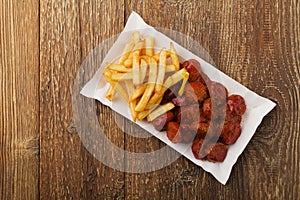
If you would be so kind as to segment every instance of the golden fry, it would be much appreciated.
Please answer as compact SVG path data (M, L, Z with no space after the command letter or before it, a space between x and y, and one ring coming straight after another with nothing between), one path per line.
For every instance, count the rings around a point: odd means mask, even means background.
M148 102L153 92L155 87L155 83L157 78L157 64L154 58L150 58L149 68L150 68L149 72L149 76L148 80L147 87L142 97L138 103L135 109L137 111L143 111L147 105Z
M146 36L145 41L145 54L148 56L153 56L154 54L154 38L151 36Z
M141 85L143 86L139 86L137 89L133 90L132 95L130 101L131 99L131 101L136 99L143 95L143 94L145 91L147 87L147 85Z
M124 64L123 63L128 57L130 53L134 47L135 43L134 45L134 42L130 42L126 44L124 49L122 53L118 63L120 64Z
M169 88L173 85L177 83L181 80L186 76L186 73L188 73L185 68L182 68L182 69L176 72L167 78L163 85L163 89L164 87L166 91L167 88ZM163 92L165 92L164 90Z
M189 78L189 73L187 72L186 71L183 75L183 81L180 88L178 92L178 95L181 96L183 94L185 86Z
M136 31L137 32L133 32L132 35L132 40L135 44L139 42L140 40L140 32Z
M134 90L134 86L133 85L132 80L126 80L124 81L125 83L125 87L129 96L131 96Z
M137 43L136 43L133 49L133 53L137 51L139 52L140 55L140 52L142 49L144 45L144 43L145 42L141 41Z
M160 58L161 50L160 52L153 55L153 58L158 62ZM166 56L167 58L171 56L169 55L172 54L168 51L166 51Z
M115 87L115 90L122 99L128 104L129 102L129 98L127 93L124 89L120 84L120 82L119 82L115 85L114 89Z
M159 93L161 90L165 75L166 61L167 56L166 55L166 50L164 47L161 51L160 56L158 69L158 73L155 87L155 92Z
M176 67L176 71L178 71L180 69L180 65L178 55L176 49L175 50L174 46L172 42L170 42L170 55L172 62L175 66Z
M133 84L135 85L139 85L140 83L140 77L139 72L140 74L139 58L139 52L137 51L136 50L133 54L133 62L132 66L133 80Z
M159 104L162 99L163 95L167 89L174 85L183 79L186 75L186 73L188 73L185 68L182 69L176 72L170 76L169 76L165 82L162 87L162 90L159 92L154 94L149 101L148 104L145 109L149 109L151 106Z
M136 100L132 101L129 103L129 105L130 109L133 121L135 122L137 117L137 112L135 110L136 104Z
M148 67L148 63L143 59L141 59L140 72L140 83L143 83L146 76L147 71Z
M125 87L127 91L129 103L129 106L133 121L136 121L137 113L135 110L136 104L136 100L131 100L131 95L133 94L134 88L132 81L133 80L125 80Z
M111 77L112 73L110 69L108 68L106 68L103 72L103 76L104 76L107 82L111 82Z
M150 111L151 110L145 110L141 112L140 111L137 115L137 119L139 120L142 120L149 115Z
M145 108L146 109L150 109L160 104L161 99L162 101L163 93L154 93L153 95L148 102Z
M160 53L160 52L156 54L152 57L157 61L159 61Z
M131 58L129 58L124 61L124 66L127 68L131 68L132 67L133 59Z
M110 86L107 92L106 97L109 101L112 101L113 98L115 93L115 89L110 85Z
M167 65L166 66L165 72L172 72L177 71L175 65L171 64Z
M111 80L115 81L119 81L131 79L133 78L133 73L131 72L127 72L129 73L112 73L111 76Z
M126 68L123 64L119 64L111 63L112 64L108 64L108 68L115 71L120 72L130 72L131 70L130 68Z
M170 102L165 104L164 104L160 106L153 111L147 116L147 120L150 122L152 121L159 116L167 112L175 107L176 106L172 103Z
M132 59L133 57L133 52L130 52L130 53L127 59Z
M146 60L144 61L148 61L150 57L146 55L141 55L140 58Z

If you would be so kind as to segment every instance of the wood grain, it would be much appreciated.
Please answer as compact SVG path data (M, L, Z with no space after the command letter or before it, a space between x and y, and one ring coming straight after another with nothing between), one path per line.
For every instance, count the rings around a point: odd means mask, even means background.
M59 199L63 198L72 199L98 199L101 197L109 196L113 197L122 196L123 178L123 174L113 169L108 168L93 158L83 146L76 132L76 126L74 132L70 133L68 127L73 126L72 105L72 88L76 73L84 59L93 48L101 41L119 32L123 26L123 18L115 18L118 12L122 13L123 6L116 2L105 1L107 2L89 1L89 3L81 1L66 1L60 2L54 1L41 1L41 43L40 55L41 61L41 68L40 72L41 80L41 95L40 99L41 105L41 150L40 195L41 199ZM111 111L102 106L102 111L108 119L111 119ZM113 142L120 143L124 143L122 131L121 137L113 137ZM108 120L106 125L113 126L112 122ZM103 27L112 27L112 28L104 30ZM106 134L116 134L113 131ZM107 16L102 14L107 12ZM121 183L118 181L121 177Z
M2 0L0 3L0 78L0 179L0 199L38 199L39 195L39 98L39 90L38 86L39 82L39 35L38 0L20 1Z
M78 1L33 0L25 1L0 0L0 180L0 199L297 199L300 195L300 140L299 136L300 124L300 69L300 2L296 0L255 0L250 2L245 0L211 1L156 0L144 1L130 0L114 1L104 0ZM270 99L277 103L277 107L265 117L249 144L234 166L228 183L224 186L217 182L211 175L182 157L164 168L146 173L123 173L137 167L125 154L119 155L101 149L101 143L96 145L91 141L95 135L86 141L82 137L81 129L97 126L103 129L106 136L114 145L129 152L151 152L166 146L154 137L143 139L124 133L145 134L143 130L99 103L74 93L74 88L79 90L95 71L99 61L98 57L90 59L93 65L82 68L81 64L94 48L101 44L103 49L100 53L102 58L111 45L106 40L121 32L131 11L136 11L152 26L179 31L201 45L211 56L203 55L205 59L233 78L257 93ZM125 168L120 171L105 165L97 159L97 153L102 153ZM189 44L177 34L170 36L183 45ZM190 50L201 56L202 49L189 46ZM74 109L74 95L83 106ZM78 88L73 87L74 82L80 77ZM84 122L92 116L94 121ZM76 125L78 118L83 122ZM141 168L146 164L140 161Z

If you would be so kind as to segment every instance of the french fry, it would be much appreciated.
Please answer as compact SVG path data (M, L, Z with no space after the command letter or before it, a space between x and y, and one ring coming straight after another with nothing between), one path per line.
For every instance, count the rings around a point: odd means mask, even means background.
M133 49L133 53L137 51L140 53L140 52L142 49L144 45L144 42L142 41L140 41L136 43Z
M111 101L112 101L115 93L115 90L112 86L111 84L106 94L106 98Z
M124 49L122 53L118 63L120 64L124 64L123 63L128 57L130 53L134 47L135 43L134 42L130 42L126 44Z
M178 55L176 49L175 50L174 46L172 42L170 42L170 55L172 62L175 66L176 67L176 71L178 71L180 69L180 65Z
M129 72L132 70L129 68L127 68L122 64L108 63L108 67L111 71L112 70L119 72Z
M133 80L133 84L135 85L139 85L140 83L140 77L139 72L140 74L139 58L139 51L135 51L133 54L133 62L132 66Z
M183 81L179 90L178 93L179 96L183 96L182 95L184 91L185 86L189 78L189 73L187 72L186 71L183 75Z
M155 106L159 105L161 100L162 100L163 94L164 93L153 93L155 94L151 97L146 106L145 109L150 109L154 107Z
M133 32L132 35L132 40L135 44L139 42L140 40L140 32L136 31L137 32Z
M151 104L149 102L145 108L145 110L152 110L156 108L156 107L160 105L160 103L162 100L163 96L160 96L155 103Z
M154 54L153 58L158 62L159 61L160 53L161 52Z
M144 110L145 111L138 112L137 117L138 120L142 120L150 114L156 107L152 107L152 108Z
M103 76L104 76L107 82L111 82L111 77L112 73L110 69L108 68L106 68L103 72Z
M140 83L143 83L146 76L147 71L148 67L148 63L143 59L141 59L140 68Z
M124 66L127 68L131 68L132 66L133 61L132 56L131 58L127 58L124 62Z
M132 94L134 90L134 86L133 85L132 80L127 80L123 81L125 82L125 87L129 96L129 98ZM129 99L130 101L130 98Z
M150 57L146 55L141 54L143 55L140 56L140 58L146 60L144 61L148 61Z
M150 113L147 117L147 121L151 122L152 121L159 116L167 112L175 107L176 106L172 103L170 102L165 104L164 104L160 106Z
M150 36L146 36L145 41L145 54L148 56L153 56L154 54L154 38Z
M135 43L133 50L131 51L128 57L128 59L133 59L133 55L135 51L136 53L138 50L139 56L144 45L144 42L142 41L137 41L139 42Z
M133 100L132 102L131 97L132 93L133 95L134 87L132 81L133 80L127 80L123 81L125 82L125 87L127 91L129 103L129 106L133 121L136 121L137 113L135 110L136 104L136 100Z
M133 100L135 101L131 101L129 104L130 108L130 110L132 117L132 118L135 123L137 116L137 112L135 110L136 104L136 100Z
M173 72L177 71L175 65L171 64L167 65L166 66L165 72Z
M133 58L132 56L133 61L132 65L133 73L133 81L134 85L139 85L141 83L140 78L140 68L139 64L141 63L139 63L140 57L140 52L142 48L144 43L142 42L144 41L139 41L141 42L137 42L133 50Z
M127 59L132 59L133 57L133 51L131 52L130 53Z
M117 82L117 83L114 88L115 90L122 99L128 104L129 102L129 98L127 93L121 85L120 82Z
M149 115L150 111L151 110L145 110L141 112L140 111L137 115L137 119L139 120L142 120Z
M141 86L140 86L134 90L133 89L132 95L130 100L132 101L138 98L143 95L143 94L145 91L147 87L147 85L143 85Z
M158 73L155 87L155 92L159 93L161 90L165 75L166 59L167 58L166 54L166 50L164 47L161 51L160 56L158 69Z
M161 50L160 52L153 55L153 59L154 57L157 62L158 62L160 58L160 56ZM166 51L166 54L167 58L170 57L170 52L168 51Z
M182 69L176 72L167 78L163 85L163 88L165 88L165 90L175 84L182 80L186 75L186 73L188 73L185 68L182 68ZM163 92L165 92L164 90Z
M157 64L154 58L150 58L149 68L149 76L148 80L147 87L142 97L138 103L135 109L137 111L143 111L147 105L147 103L149 100L154 90L157 77Z
M111 80L116 81L128 80L133 78L133 73L131 72L127 72L129 73L111 73Z
M159 104L162 98L165 91L169 88L177 83L183 79L186 73L188 73L185 68L182 69L176 72L170 76L166 79L165 83L164 83L161 91L154 94L151 98L148 103L149 105L146 106L146 109L149 109L149 107L155 105Z

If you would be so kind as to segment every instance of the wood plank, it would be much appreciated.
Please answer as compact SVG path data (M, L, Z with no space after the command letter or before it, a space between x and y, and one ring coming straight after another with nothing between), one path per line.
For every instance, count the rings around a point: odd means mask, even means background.
M123 17L124 3L121 1L105 1L103 2L95 0L96 1L80 2L80 23L82 35L81 36L81 48L82 58L88 55L96 46L97 50L97 54L103 59L105 55L103 52L107 52L110 48L117 34L123 29L124 23L124 15ZM87 172L93 175L89 182L87 182L86 187L87 192L86 199L99 199L103 198L116 199L124 199L124 173L110 167L105 166L100 161L88 154L88 158L86 162ZM121 124L124 118L113 112L107 107L97 102L96 103L98 120L95 126L100 126L106 136L113 144L122 149L124 149L124 134L122 128L120 128L117 122L120 120ZM109 157L116 162L123 162L122 157L104 152ZM100 58L99 61L94 69L98 69L100 65ZM94 152L103 153L102 149L99 149ZM90 70L85 69L85 73ZM106 13L105 15L100 13Z
M299 164L299 154L300 150L299 141L299 101L300 97L299 93L300 89L299 84L300 77L299 68L299 41L299 6L299 2L295 1L284 1L280 2L266 1L262 2L258 1L256 10L260 10L262 14L255 13L253 16L254 29L252 35L255 33L258 37L252 39L257 40L256 45L250 49L250 66L247 70L249 87L260 94L268 97L277 102L277 106L264 121L264 124L260 127L244 155L248 154L251 159L246 159L246 163L243 166L243 170L250 173L244 175L249 176L249 183L247 184L249 191L253 191L255 187L259 186L261 188L254 197L258 198L279 199L298 199L300 192L299 175L300 171Z
M136 199L151 195L151 198L164 199L240 199L246 197L253 199L296 199L299 195L299 138L298 134L299 126L299 112L299 20L299 7L297 1L272 2L268 1L255 1L250 4L248 1L228 1L224 2L216 1L162 1L154 0L146 3L138 4L134 1L126 1L126 18L132 10L138 12L150 25L174 29L190 36L201 44L210 54L216 65L227 74L256 92L273 100L278 104L277 108L270 113L260 126L252 140L235 165L230 178L226 186L221 185L210 175L183 158L178 159L175 163L161 170L145 174L126 174L125 183L126 196ZM141 152L159 148L163 145L155 139L147 142L147 146L138 139L126 136L126 149Z
M74 121L74 114L72 110L72 95L80 95L78 94L72 94L72 88L77 72L85 58L93 48L97 46L102 40L106 39L119 32L123 26L123 5L118 1L71 1L71 0L60 2L52 0L53 1L41 1L41 11L40 15L41 27L41 47L40 51L41 55L41 85L40 89L41 95L41 170L40 174L41 178L41 191L40 195L41 199L59 199L63 198L72 199L98 199L106 197L117 198L124 196L123 190L124 184L124 173L107 167L94 158L86 149L91 147L94 144L83 145L78 135L78 128ZM102 122L105 118L104 126L112 127L106 134L115 145L124 147L124 138L122 130L118 129L114 122L111 111L103 106L99 106L101 109L97 111ZM96 111L96 106L90 110L90 107L85 110L81 108L83 122L87 115ZM94 100L86 100L89 104L95 105ZM91 72L86 69L87 71L84 76ZM90 125L95 127L99 123ZM94 119L98 120L96 114ZM118 138L113 136L118 134Z
M0 78L0 180L0 199L38 199L39 195L39 109L39 18L38 20L39 1L35 0L23 1L1 0L0 3Z

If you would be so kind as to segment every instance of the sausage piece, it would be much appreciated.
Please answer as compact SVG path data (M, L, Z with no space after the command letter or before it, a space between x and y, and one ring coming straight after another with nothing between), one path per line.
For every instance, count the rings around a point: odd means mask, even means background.
M188 105L188 101L187 103L186 98L183 94L182 96L177 96L177 97L172 99L172 103L177 106L184 106Z
M172 111L168 111L168 112L161 115L154 119L152 122L153 125L156 130L161 131L166 130L166 125L169 121L173 120L175 116L173 112Z
M203 102L202 110L203 114L203 116L209 120L210 120L211 116L211 98L209 98L207 99Z
M223 162L227 154L227 149L226 145L219 142L216 143L216 144L212 146L210 151L208 155L207 156L207 160L213 162Z
M244 114L246 110L246 106L245 101L243 97L239 95L231 95L230 97L229 95L227 102L227 106L231 113L238 115L242 115Z
M216 82L210 82L212 83L208 85L209 93L212 100L212 105L216 107L214 108L219 108L225 106L227 102L228 92L226 88L220 83Z
M184 93L186 97L188 102L201 102L205 100L208 96L207 89L205 85L200 82L196 82L198 81L194 82L193 82L187 85L186 85L185 89L185 93Z
M193 124L189 125L191 124L180 124L180 134L181 132L182 139L184 143L188 143L192 142L195 137L197 133L197 126L193 127Z
M221 133L221 138L224 143L229 145L235 143L239 136L240 136L241 132L241 127L239 123L225 123L223 129Z
M175 122L172 122L172 121L167 124L167 136L170 141L174 143L179 143L183 141L183 139L180 132L179 128L179 124Z
M179 111L177 115L177 121L178 123L189 124L196 121L199 121L200 115L199 117L199 112L200 112L199 108L197 104L193 105L187 106L184 106L180 107Z
M194 122L190 124L182 124L181 126L185 132L182 131L183 133L188 132L195 134L193 136L197 135L198 138L203 138L205 137L209 127L209 124L208 123L198 122Z
M207 132L209 128L209 124L207 123L199 122L201 123L198 123L197 131L197 135L198 137L203 138L205 137Z
M204 141L203 139L197 138L193 143L192 147L192 151L196 159L207 160L213 162L223 162L227 154L227 149L226 145L219 142L218 142L215 144L209 144L206 149L203 150L204 153L200 152L201 149Z
M193 82L197 80L200 76L200 64L197 60L191 59L186 61L182 64L182 68L184 68L188 71L189 75L189 82Z
M200 152L201 148L203 144L203 139L199 138L198 138L196 139L195 139L192 145L192 151L193 153L195 158L198 159L205 160L206 155L201 155Z

